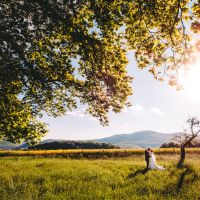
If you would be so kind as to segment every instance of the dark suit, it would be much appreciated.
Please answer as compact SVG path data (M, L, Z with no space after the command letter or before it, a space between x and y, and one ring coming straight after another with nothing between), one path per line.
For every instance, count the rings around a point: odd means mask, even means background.
M146 168L148 168L149 164L149 158L152 156L149 155L149 151L147 150L145 150L145 156L146 166L147 164Z

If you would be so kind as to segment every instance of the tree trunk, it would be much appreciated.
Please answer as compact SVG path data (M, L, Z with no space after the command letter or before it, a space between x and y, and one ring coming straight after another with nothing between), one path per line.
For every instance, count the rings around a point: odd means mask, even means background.
M185 146L183 146L185 145L181 146L180 159L178 163L177 167L180 168L182 167L185 160Z

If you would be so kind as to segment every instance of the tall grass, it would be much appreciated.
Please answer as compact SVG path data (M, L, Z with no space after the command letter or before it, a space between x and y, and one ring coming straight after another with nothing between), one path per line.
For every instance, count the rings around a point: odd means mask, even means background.
M70 149L68 150L1 150L0 152L0 156L4 157L5 156L42 156L46 157L51 156L57 156L73 158L79 158L83 157L90 158L113 157L126 157L138 155L143 155L144 153L144 149L78 149L72 150L74 149ZM156 154L171 154L176 155L180 153L180 149L178 148L158 148L154 150ZM200 153L200 148L187 148L186 151L187 153L194 154Z
M0 158L0 199L4 200L33 200L45 199L68 200L96 200L105 199L109 200L114 199L125 200L166 199L175 199L179 200L186 199L195 200L200 199L200 154L189 154L185 167L181 169L176 169L176 164L178 159L178 155L164 154L157 154L157 160L158 164L165 166L167 170L161 171L144 171L145 163L142 155L136 155L131 158L96 159L94 160L83 159L79 160L75 159L55 158L19 157L4 157Z

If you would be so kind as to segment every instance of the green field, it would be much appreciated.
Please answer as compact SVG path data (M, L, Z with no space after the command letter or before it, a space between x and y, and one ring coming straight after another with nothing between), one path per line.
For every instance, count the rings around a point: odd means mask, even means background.
M106 159L79 159L28 157L0 157L0 200L6 199L10 200L49 199L63 200L72 199L77 200L81 199L85 200L112 199L126 200L137 199L143 200L148 199L200 199L200 154L192 154L188 155L185 167L181 169L176 169L176 163L178 159L178 155L167 155L157 154L157 163L168 168L164 171L144 171L145 163L142 155L134 156L122 159L118 158Z

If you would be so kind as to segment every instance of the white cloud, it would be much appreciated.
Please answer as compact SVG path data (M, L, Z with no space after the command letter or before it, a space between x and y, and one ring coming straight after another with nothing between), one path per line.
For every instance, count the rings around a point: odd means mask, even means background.
M100 121L98 119L94 117L87 114L80 110L76 111L73 111L69 112L68 111L66 115L71 117L78 118L86 118L93 121Z
M162 116L165 116L165 112L164 114L160 109L156 107L152 107L150 110L150 112L152 112L154 114Z
M132 113L136 115L140 113L140 112L144 110L144 108L140 105L134 105L130 107L124 107L122 111L122 113Z
M141 105L132 105L134 106L130 107L130 110L136 115L142 112L144 109Z
M85 117L85 114L80 112L81 111L70 111L72 112L67 112L68 117L69 116L81 118Z
M90 116L89 119L93 121L98 121L96 122L100 121L96 118L92 116Z

